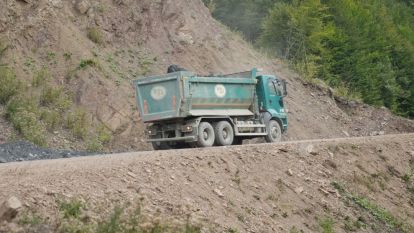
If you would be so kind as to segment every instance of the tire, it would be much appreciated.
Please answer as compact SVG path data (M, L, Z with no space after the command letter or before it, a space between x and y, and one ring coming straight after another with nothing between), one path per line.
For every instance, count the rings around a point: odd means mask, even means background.
M234 133L232 125L229 122L225 121L221 121L217 123L214 128L215 134L215 141L216 145L221 146L225 146L232 145L234 140Z
M167 144L169 143L163 142L152 142L153 149L156 150L166 150L173 149Z
M207 122L201 122L198 128L198 137L197 146L200 147L212 147L215 141L215 137L214 130L211 124Z
M278 122L274 120L270 120L267 126L267 133L269 133L265 136L265 140L269 143L280 142L282 137L282 133L281 128Z

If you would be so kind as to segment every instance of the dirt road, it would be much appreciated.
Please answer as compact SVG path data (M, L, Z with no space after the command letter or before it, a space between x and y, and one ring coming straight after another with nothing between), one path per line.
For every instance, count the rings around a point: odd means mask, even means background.
M235 228L240 232L285 232L295 228L307 232L320 232L322 219L334 219L334 232L346 232L347 223L363 219L365 232L393 232L397 229L403 231L401 226L383 227L389 224L384 220L378 219L375 214L355 203L349 203L346 197L351 194L369 200L387 211L409 227L414 224L414 193L410 192L414 167L414 134L402 134L371 137L312 140L271 144L260 144L231 147L131 153L40 161L0 164L0 200L13 196L20 198L27 209L48 217L52 223L57 219L57 203L59 199L78 198L88 203L89 208L95 212L97 216L108 214L114 206L130 202L142 202L146 213L162 217L189 216L191 220L220 232ZM342 190L331 184L341 184Z

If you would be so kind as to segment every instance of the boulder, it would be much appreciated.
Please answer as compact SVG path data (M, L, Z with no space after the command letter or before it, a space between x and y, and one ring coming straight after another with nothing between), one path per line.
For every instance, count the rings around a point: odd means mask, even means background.
M19 210L22 206L22 204L19 199L13 196L8 199L0 205L0 222L6 221L9 222L15 218L18 213Z
M88 11L91 6L92 5L88 2L90 1L85 0L81 0L79 1L78 1L76 5L76 9L82 14L84 14L88 12Z

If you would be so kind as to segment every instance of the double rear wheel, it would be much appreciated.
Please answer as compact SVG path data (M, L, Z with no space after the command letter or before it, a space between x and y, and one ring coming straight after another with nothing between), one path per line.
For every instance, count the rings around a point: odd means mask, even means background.
M210 147L214 145L221 146L225 146L232 145L234 141L234 131L232 126L229 122L225 121L221 121L213 124L213 125L208 122L204 122L200 123L198 130L198 137L197 146L202 147Z

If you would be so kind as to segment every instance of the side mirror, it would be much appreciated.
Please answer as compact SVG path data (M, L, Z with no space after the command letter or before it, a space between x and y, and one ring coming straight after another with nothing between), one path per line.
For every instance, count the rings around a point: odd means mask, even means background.
M282 80L283 92L283 97L286 97L288 95L287 88L287 81L286 80Z

